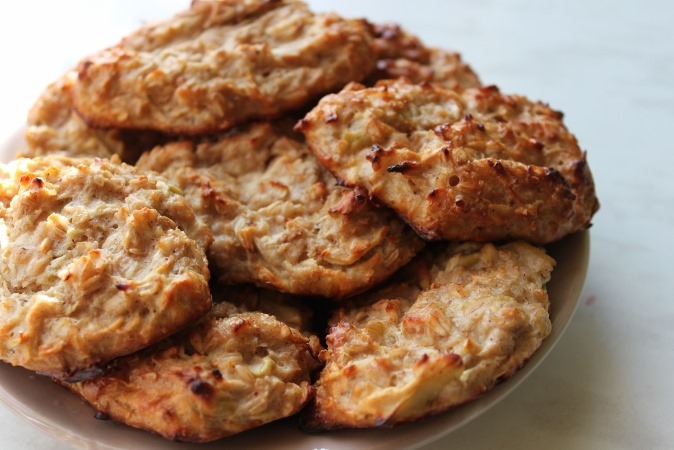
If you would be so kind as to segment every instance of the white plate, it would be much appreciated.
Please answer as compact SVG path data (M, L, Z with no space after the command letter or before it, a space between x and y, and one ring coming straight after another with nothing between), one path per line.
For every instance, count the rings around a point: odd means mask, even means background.
M170 442L146 432L134 429L115 422L94 419L94 411L74 395L45 378L19 368L0 362L0 400L20 416L47 433L78 448L104 450L209 450L227 448L248 449L306 450L315 449L344 450L350 449L371 450L413 449L438 439L471 421L503 399L540 364L563 334L577 307L584 283L588 265L590 245L589 232L585 231L568 237L548 249L558 262L548 287L551 305L552 332L526 366L509 379L474 401L433 418L391 429L379 430L350 430L317 434L305 434L299 430L294 420L286 419L212 444L190 444ZM18 133L0 147L0 161L11 160L22 143L21 134Z

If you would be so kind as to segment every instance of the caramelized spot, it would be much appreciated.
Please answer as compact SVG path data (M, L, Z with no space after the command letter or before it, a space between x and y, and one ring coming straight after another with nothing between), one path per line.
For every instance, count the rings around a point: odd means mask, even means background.
M21 184L21 185L32 188L42 188L44 185L44 181L42 178L38 177L33 178L31 175L22 175L19 180Z
M403 173L407 172L412 169L416 166L416 163L412 161L403 161L403 162L390 166L387 168L387 172L392 173Z
M214 392L213 387L209 384L200 380L194 380L189 384L190 389L194 394L204 398L209 398L213 396Z
M129 283L127 282L119 282L121 283L117 283L115 286L118 290L125 291L126 291L131 287Z
M367 198L367 192L362 187L358 187L344 192L338 204L329 210L330 213L345 215L349 215L361 209L366 204Z
M433 128L433 132L439 137L448 142L451 138L451 127L449 123L444 123Z
M370 161L374 170L379 170L381 166L379 160L382 154L385 150L380 146L375 144L371 147L371 151L366 157L367 160Z
M498 161L489 160L488 163L499 175L506 175L506 171L505 168L501 162L501 161L496 160Z

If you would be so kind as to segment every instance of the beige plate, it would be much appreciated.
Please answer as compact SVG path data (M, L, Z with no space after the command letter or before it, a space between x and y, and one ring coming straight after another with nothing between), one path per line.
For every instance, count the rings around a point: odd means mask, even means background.
M368 450L412 449L434 441L468 423L503 399L538 366L561 337L576 310L585 280L589 257L590 243L589 232L585 231L566 238L549 249L557 264L548 288L551 301L552 332L528 364L513 377L473 402L433 418L390 430L351 430L318 434L305 434L299 430L294 420L284 420L212 444L185 444L169 442L152 434L109 421L95 420L93 411L75 396L46 379L23 369L0 363L0 400L21 417L54 437L78 448L104 450L207 450L222 449L225 442L228 448L247 449L267 449L271 447L280 450L316 449L343 450L349 449ZM1 161L9 161L23 141L18 133L0 147Z

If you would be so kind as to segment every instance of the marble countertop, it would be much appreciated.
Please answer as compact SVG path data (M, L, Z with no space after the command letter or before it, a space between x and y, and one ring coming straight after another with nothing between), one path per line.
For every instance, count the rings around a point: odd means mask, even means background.
M602 204L591 229L591 258L585 287L576 314L563 337L542 364L511 395L472 422L423 449L674 449L674 296L670 291L674 250L674 176L668 172L674 165L674 3L662 0L563 0L401 1L309 1L316 10L336 10L346 15L399 22L422 37L428 44L459 50L486 83L498 85L504 93L518 93L546 102L565 113L565 121L587 153ZM27 110L43 88L83 56L117 41L120 36L147 20L164 18L189 4L189 0L104 1L70 0L55 1L7 2L0 13L0 140L12 135L24 123ZM72 448L32 426L0 403L0 448L32 450L64 450Z

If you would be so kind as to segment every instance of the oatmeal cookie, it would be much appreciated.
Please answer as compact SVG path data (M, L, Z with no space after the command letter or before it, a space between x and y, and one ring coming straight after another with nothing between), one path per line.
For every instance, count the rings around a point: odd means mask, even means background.
M311 376L319 366L316 354L320 349L316 338L308 339L297 330L262 312L244 312L231 303L216 303L206 318L186 332L170 338L154 347L116 361L112 369L102 377L66 385L100 412L115 420L156 433L166 438L179 441L206 442L235 434L297 413L312 396Z
M16 160L4 168L7 178L2 185L3 204L12 196L4 212L6 234L0 264L2 295L0 302L0 358L7 362L58 378L79 379L99 374L102 364L118 356L128 354L170 335L204 315L211 306L208 264L205 251L212 238L208 229L199 222L178 189L159 177L142 173L130 166L114 164L102 159L69 158L54 155L31 159Z
M251 283L294 294L342 298L364 290L381 281L411 259L423 246L422 240L389 209L373 205L362 190L339 187L330 173L323 169L301 141L291 135L292 131L266 123L257 123L237 131L197 142L182 141L155 148L139 158L138 167L158 171L181 188L197 214L212 230L215 239L208 254L219 282L230 284Z
M545 287L555 262L541 249L519 241L498 247L490 243L446 246L436 253L426 251L401 273L380 289L372 292L337 311L331 321L332 326L327 337L326 364L316 384L316 399L303 421L307 430L324 430L348 427L355 428L390 426L438 413L473 399L518 370L538 348L551 329L548 311L548 298Z
M74 157L91 157L110 158L116 155L124 162L133 163L142 151L149 149L161 142L162 137L157 132L113 129L100 129L89 126L73 109L72 91L77 75L75 71L69 71L58 80L49 85L35 103L29 113L24 138L27 145L17 153L17 157L33 157L57 153Z
M363 187L374 197L391 207L423 237L430 240L491 241L505 239L522 239L539 244L548 243L589 226L591 218L599 207L585 153L579 148L576 138L564 126L561 113L540 102L533 102L521 96L503 94L494 86L469 89L459 93L428 84L416 85L404 80L381 81L371 89L353 83L339 93L326 96L296 127L304 133L308 146L325 166L347 185Z
M164 22L146 25L122 40L119 44L82 61L78 68L78 80L74 88L75 107L89 123L107 127L158 130L169 133L191 135L220 131L252 119L272 117L303 106L322 94L340 89L348 82L361 80L374 69L375 61L370 44L370 34L363 20L345 20L334 14L313 14L303 2L287 0L222 1L194 1L191 8Z
M432 83L450 90L462 90L481 86L480 80L476 72L467 64L463 60L460 53L426 46L418 37L406 31L396 24L386 23L382 24L369 24L374 38L373 44L377 58L376 70L368 78L366 84L371 85L375 84L377 80L405 78L415 84L426 83Z
M302 332L305 336L315 338L318 331L325 335L324 323L317 327L316 313L321 312L313 298L283 293L276 290L261 288L252 284L226 285L212 282L211 289L212 296L215 301L235 305L239 312L261 312L273 316L285 324Z

